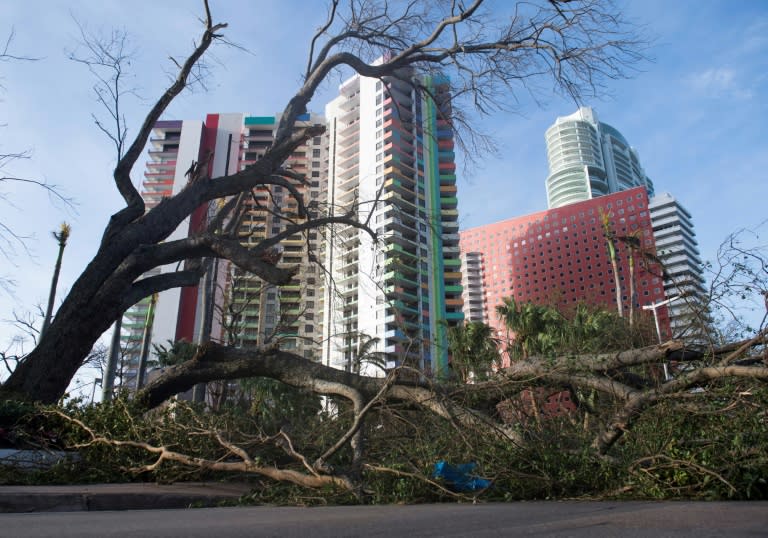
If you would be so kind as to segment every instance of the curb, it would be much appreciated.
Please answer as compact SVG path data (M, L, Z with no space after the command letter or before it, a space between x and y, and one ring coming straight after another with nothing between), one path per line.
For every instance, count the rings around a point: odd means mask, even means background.
M250 486L243 484L226 484L184 483L168 485L148 484L109 484L74 486L0 486L0 513L53 512L170 509L216 506L223 501L235 501L251 490Z

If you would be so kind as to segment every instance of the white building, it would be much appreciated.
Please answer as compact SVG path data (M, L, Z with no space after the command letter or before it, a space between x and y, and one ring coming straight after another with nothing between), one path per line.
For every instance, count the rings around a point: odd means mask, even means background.
M582 107L572 115L557 118L555 123L546 132L547 153L549 165L549 175L545 182L549 209L640 186L646 187L649 196L653 196L653 185L640 165L638 155L619 131L607 124L598 121L596 112L591 107Z
M658 257L662 260L667 276L664 281L665 294L668 298L681 297L671 302L668 308L672 333L676 337L684 335L693 322L692 316L705 314L698 312L701 306L700 299L706 294L701 259L690 214L670 193L660 193L649 200L649 208Z
M455 169L453 147L453 132L442 112L450 113L450 96L446 82L434 77L418 77L419 85L411 84L413 73L403 72L396 78L377 79L354 76L340 85L339 96L326 106L329 141L328 213L336 215L353 214L376 232L377 241L360 228L338 226L327 232L324 259L330 278L324 292L323 363L338 368L375 374L377 369L359 361L360 349L367 346L391 367L405 363L428 374L441 375L448 373L446 325L463 322ZM364 345L375 338L375 345Z
M485 296L483 284L483 261L481 252L467 252L461 254L462 266L461 265L464 308L465 319L470 322L477 322L488 323L485 314Z

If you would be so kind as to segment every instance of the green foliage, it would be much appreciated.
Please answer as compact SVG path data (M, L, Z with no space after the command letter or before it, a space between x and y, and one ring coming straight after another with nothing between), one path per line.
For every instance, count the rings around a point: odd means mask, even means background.
M363 462L358 466L349 443L326 461L328 468L361 481L361 497L333 488L314 490L246 475L233 476L254 481L254 492L242 502L279 504L408 503L480 499L486 501L575 498L710 499L768 499L768 387L753 380L721 381L663 400L642 412L606 458L598 457L591 445L622 403L588 391L577 396L589 404L561 416L522 420L526 403L509 395L516 390L509 382L495 384L499 392L477 390L457 404L491 413L496 409L522 443L489 433L487 429L462 426L412 405L385 402L372 408L362 427ZM118 446L94 441L94 437L143 442L211 461L232 461L237 456L217 436L245 450L260 465L306 473L306 466L279 442L286 435L294 449L312 464L353 425L352 408L345 400L328 400L326 413L318 397L271 380L251 379L239 382L241 399L234 398L215 411L184 402L173 402L148 414L125 398L92 406L73 401L63 407L45 408L9 401L0 406L7 439L29 448L77 450L80 459L65 461L51 469L29 472L0 466L0 483L60 483L144 480L165 481L216 479L224 476L205 467L166 462L150 469L158 457L136 446ZM614 314L577 307L571 315L549 316L559 324L553 340L560 349L605 350L628 336ZM434 464L441 459L455 464L476 462L481 476L492 480L493 486L473 495L459 495L431 476ZM468 349L482 349L490 340L487 329L479 325L464 331L476 331L477 341L459 330L453 336L467 338ZM454 398L455 385L437 389L440 398ZM500 402L522 406L505 413L495 405ZM520 382L520 391L533 383ZM484 362L468 362L475 369Z
M507 439L457 425L408 405L389 405L373 410L364 425L363 438L366 465L362 470L365 503L404 503L470 500L473 495L456 495L430 476L438 459L456 463L477 462L480 475L493 481L493 487L474 495L485 501L613 497L659 499L768 499L768 388L752 384L716 383L679 401L667 400L643 414L607 459L598 458L590 446L603 422L616 408L606 400L595 405L596 418L586 422L581 411L516 427L526 442L520 446ZM142 441L211 460L225 461L233 455L215 439L214 431L247 450L260 464L303 471L304 467L274 443L264 441L281 429L289 434L294 447L312 462L353 423L349 406L336 402L335 419L317 411L314 403L304 410L289 398L265 389L260 411L233 406L216 413L179 401L147 415L122 397L110 403L85 406L76 401L62 408L39 408L9 403L0 408L0 414L15 417L17 431L45 448L77 448L81 460L65 462L45 471L26 472L0 467L0 483L68 483L83 482L211 480L225 477L204 468L165 463L151 472L137 473L131 470L155 463L155 456L140 449L95 443L81 426L60 416L59 411L87 425L96 434L116 439ZM358 502L350 493L331 488L312 490L243 474L229 478L253 481L254 491L241 502L300 505L343 504ZM350 448L345 448L328 463L339 472L348 472L352 463ZM286 405L284 414L279 416L272 405Z
M165 367L181 364L192 359L197 351L198 346L185 340L172 341L168 339L167 346L160 344L153 344L153 350L157 360L150 361L152 366Z
M499 363L498 341L493 337L493 331L491 327L480 322L468 322L463 325L448 327L447 334L449 349L451 356L451 365L458 381L465 383L471 379L483 380L487 379L492 367Z
M552 306L516 302L513 297L503 298L503 304L496 306L496 311L509 332L508 351L512 360L532 356L547 356L603 352L637 347L656 342L650 319L646 316L631 327L626 319L601 307L579 303L573 309L561 311Z
M292 387L271 379L263 378L251 378L238 381L242 397L239 401L233 402L227 407L233 410L247 401L247 413L259 421L260 426L265 432L274 433L285 427L293 429L305 427L315 421L322 409L321 402L319 397L306 391Z
M690 401L664 403L645 413L633 431L631 440L625 441L620 448L620 454L627 463L628 481L633 485L633 494L659 499L676 498L763 500L768 499L768 413L768 389L764 386L757 387L726 382L708 385L705 392L692 393Z

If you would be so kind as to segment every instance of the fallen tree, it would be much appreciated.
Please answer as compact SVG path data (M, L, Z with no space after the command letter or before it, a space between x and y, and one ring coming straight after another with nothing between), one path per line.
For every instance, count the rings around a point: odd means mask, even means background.
M313 391L318 394L345 397L362 409L363 402L381 398L412 403L442 417L476 429L480 426L501 431L493 418L461 405L470 396L483 396L499 400L517 394L524 385L532 382L597 391L620 403L620 408L592 444L600 455L606 454L644 409L662 400L687 395L687 390L714 380L729 378L743 378L768 381L768 367L754 362L763 360L761 355L752 358L743 356L753 348L764 348L767 329L750 339L714 349L686 349L684 342L673 341L644 348L602 354L548 358L532 357L519 361L497 373L494 380L468 385L443 384L435 385L427 381L419 382L398 379L401 370L395 370L386 378L366 377L313 363L276 347L260 350L255 353L210 343L201 347L190 361L167 369L135 397L149 408L156 407L173 395L187 390L200 382L214 379L231 380L252 377L268 377L294 387ZM670 360L691 366L673 379L660 382L651 378L649 366L658 367ZM634 367L644 367L645 381L636 387L619 381L622 371Z
M724 413L741 405L744 418L754 414L747 399L749 394L765 394L768 370L763 363L765 330L754 338L714 349L690 349L677 341L634 350L548 358L530 357L494 374L489 380L478 384L417 382L403 370L394 370L385 378L373 378L329 368L275 348L263 349L254 354L214 344L202 345L188 362L169 367L136 396L132 413L142 415L141 426L131 417L125 432L114 431L115 418L98 410L69 413L52 411L79 431L78 441L69 446L83 450L96 445L145 453L150 461L132 455L131 473L157 473L170 463L205 472L246 473L307 488L326 488L355 495L359 499L392 485L389 480L411 480L437 495L457 495L446 483L432 479L429 464L443 458L464 458L479 462L499 485L511 480L519 488L522 480L570 492L557 473L573 473L569 465L585 466L579 480L586 480L594 466L604 466L605 483L590 486L604 489L633 477L653 475L671 469L684 469L707 485L707 476L718 481L730 497L744 494L729 473L673 451L646 453L634 447L661 443L648 431L658 419L652 414L655 406L672 406L681 421L698 413ZM276 424L270 432L264 422L222 423L215 413L198 414L181 401L148 413L149 409L168 401L170 395L213 377L224 380L251 377L270 378L310 394L330 397L335 410L305 424ZM550 418L537 425L521 422L506 424L485 411L535 385L599 393L598 409L577 408L569 417ZM667 382L656 377L662 363L675 358L677 375ZM634 386L618 381L625 370L633 370L647 381ZM679 441L672 441L674 450L695 441L678 430ZM721 432L699 431L708 447ZM582 429L580 417L591 412L597 419ZM545 452L557 456L542 467L536 460ZM736 389L740 382L757 383L763 389ZM649 422L641 436L632 437L635 426ZM722 390L723 381L737 384ZM618 443L626 435L635 441ZM750 458L735 465L750 465ZM172 428L172 437L162 433ZM90 419L78 418L84 412Z

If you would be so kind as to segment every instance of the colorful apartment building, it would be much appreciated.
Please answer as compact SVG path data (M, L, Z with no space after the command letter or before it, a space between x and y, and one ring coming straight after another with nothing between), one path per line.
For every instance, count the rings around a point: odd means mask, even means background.
M206 273L199 286L171 289L158 294L153 316L149 316L151 298L146 298L125 313L121 335L123 353L122 386L135 388L142 341L147 330L151 344L167 346L169 341L185 340L191 343L210 340L245 347L251 347L273 341L308 358L319 358L316 324L319 316L313 297L317 284L316 266L309 262L309 257L317 253L319 240L317 232L288 234L273 250L279 266L297 266L301 269L289 284L279 287L267 284L225 260L205 259ZM155 124L150 140L149 155L142 192L148 211L164 198L178 193L189 181L188 173L193 163L206 162L211 177L220 177L235 173L256 161L272 143L279 117L230 113L206 115L206 120L160 121ZM254 189L246 201L236 233L243 245L253 245L265 238L284 233L291 223L300 223L296 201L286 188L272 185ZM323 137L314 137L296 150L284 164L294 172L304 175L305 181L296 181L294 186L307 202L319 203L323 194L322 178L327 144ZM167 240L181 239L202 229L219 206L218 201L198 208ZM325 123L322 117L307 114L299 118L297 126ZM153 274L176 270L176 265L154 269Z
M375 374L377 369L356 363L361 348L374 338L372 351L386 358L388 368L405 363L437 377L447 373L448 362L446 325L463 322L453 131L447 118L451 102L447 81L404 71L396 76L377 79L354 76L341 84L338 97L326 106L329 139L328 212L334 215L353 214L370 225L377 237L352 226L339 226L326 235L324 258L330 279L324 290L323 362L333 367Z
M118 375L122 388L136 388L141 350L145 332L151 343L162 344L183 338L193 342L195 321L197 313L197 288L178 288L165 291L156 298L156 303L150 308L153 298L147 297L129 309L123 317L121 333L121 353ZM150 136L148 155L141 192L147 210L154 208L165 198L178 193L187 183L186 171L202 157L204 149L205 126L201 120L157 121ZM201 209L181 223L168 240L183 239L192 230L198 230L202 225L205 212ZM175 270L172 266L154 268L147 276Z

